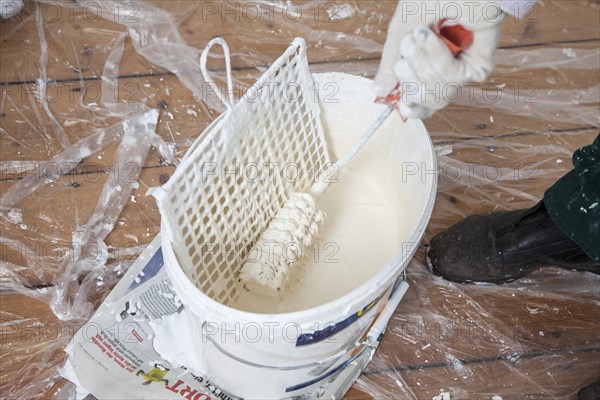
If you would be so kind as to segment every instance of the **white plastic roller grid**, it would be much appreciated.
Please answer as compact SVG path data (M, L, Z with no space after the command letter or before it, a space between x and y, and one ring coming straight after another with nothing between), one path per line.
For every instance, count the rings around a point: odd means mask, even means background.
M308 65L304 39L295 39L291 45L236 104L232 104L218 123L197 140L157 198L162 218L162 229L167 229L171 237L175 253L183 270L201 291L214 300L226 305L234 304L241 286L239 272L251 248L278 210L292 193L307 191L330 163L329 155L320 118L320 111Z

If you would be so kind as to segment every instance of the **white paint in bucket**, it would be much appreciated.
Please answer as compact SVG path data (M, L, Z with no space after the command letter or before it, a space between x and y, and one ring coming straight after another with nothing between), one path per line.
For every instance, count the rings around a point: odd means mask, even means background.
M186 365L194 371L203 374L216 384L235 395L250 398L280 398L300 395L311 392L343 367L389 296L392 285L408 264L424 231L432 210L436 186L436 170L433 147L422 121L413 121L403 124L398 115L392 115L341 177L339 187L332 186L320 202L320 206L329 213L330 233L344 243L346 263L340 270L320 275L318 295L306 300L309 292L302 293L292 302L279 304L279 313L260 313L243 311L219 304L200 292L179 266L168 236L162 236L162 247L167 271L185 307L181 314L156 325L155 348L167 361ZM332 97L324 98L332 92L321 91L322 116L332 153L337 156L345 152L381 112L383 106L372 104L375 96L371 81L350 75L331 73L315 75L315 86L322 88L328 83L338 90ZM371 216L361 222L367 208L340 204L339 198L346 189L346 196L370 202L373 208ZM360 235L360 228L369 227L360 238L342 238L344 232ZM312 282L310 267L303 278ZM266 305L254 304L254 309L267 310ZM341 281L341 273L352 274ZM369 218L375 218L379 223L373 224Z

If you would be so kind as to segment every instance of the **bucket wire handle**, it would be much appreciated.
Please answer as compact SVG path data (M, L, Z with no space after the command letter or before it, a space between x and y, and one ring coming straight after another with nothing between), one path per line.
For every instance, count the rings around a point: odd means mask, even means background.
M221 101L230 110L236 103L233 92L231 64L229 48L226 41L220 37L216 37L211 40L204 49L201 54L200 63L201 72L205 81L210 84ZM209 74L206 64L209 51L216 43L222 47L225 59L227 82L227 92L228 97L221 91L216 83Z

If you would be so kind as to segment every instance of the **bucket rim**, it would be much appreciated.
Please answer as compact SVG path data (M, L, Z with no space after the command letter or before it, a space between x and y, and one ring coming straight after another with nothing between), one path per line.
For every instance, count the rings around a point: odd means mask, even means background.
M384 292L394 281L394 277L402 273L415 253L422 238L431 216L436 197L438 176L436 155L430 135L422 120L409 120L404 124L411 125L411 134L423 135L426 142L434 173L428 175L426 191L428 194L427 203L417 224L410 237L404 243L415 244L408 251L403 248L384 266L374 275L359 286L342 296L314 307L298 311L271 314L250 312L237 309L223 304L213 299L201 291L186 274L173 251L173 247L164 226L161 222L161 246L165 260L165 267L167 274L175 286L181 289L177 293L185 305L189 307L190 311L201 318L208 317L196 312L198 308L207 310L223 319L253 322L263 321L268 322L286 320L293 321L299 325L305 324L309 325L314 323L316 315L329 314L332 309L342 309L345 316L366 305L365 298L374 297ZM310 75L336 74L370 82L374 81L360 76L338 72L329 72L325 73L314 73ZM206 132L213 129L229 113L225 112L218 117L207 127ZM176 262L177 266L167 263L166 259L171 259ZM359 296L366 292L367 296ZM382 111L385 106L381 105Z

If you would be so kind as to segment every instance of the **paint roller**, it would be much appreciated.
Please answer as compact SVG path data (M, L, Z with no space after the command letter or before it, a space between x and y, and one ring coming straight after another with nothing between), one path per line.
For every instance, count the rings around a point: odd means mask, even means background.
M308 192L300 192L292 193L275 215L250 252L240 272L240 279L249 291L270 295L275 295L281 291L294 265L301 260L305 253L305 249L309 247L317 236L320 227L324 222L325 214L317 208L317 201L330 186L324 176L331 176L331 172L338 172L353 159L398 105L401 99L400 83L387 96L377 98L374 102L388 106L351 149L339 160L324 172ZM434 32L446 45L456 57L473 43L473 33L460 25L447 24L447 20L441 20L435 26ZM327 143L317 143L324 147Z

